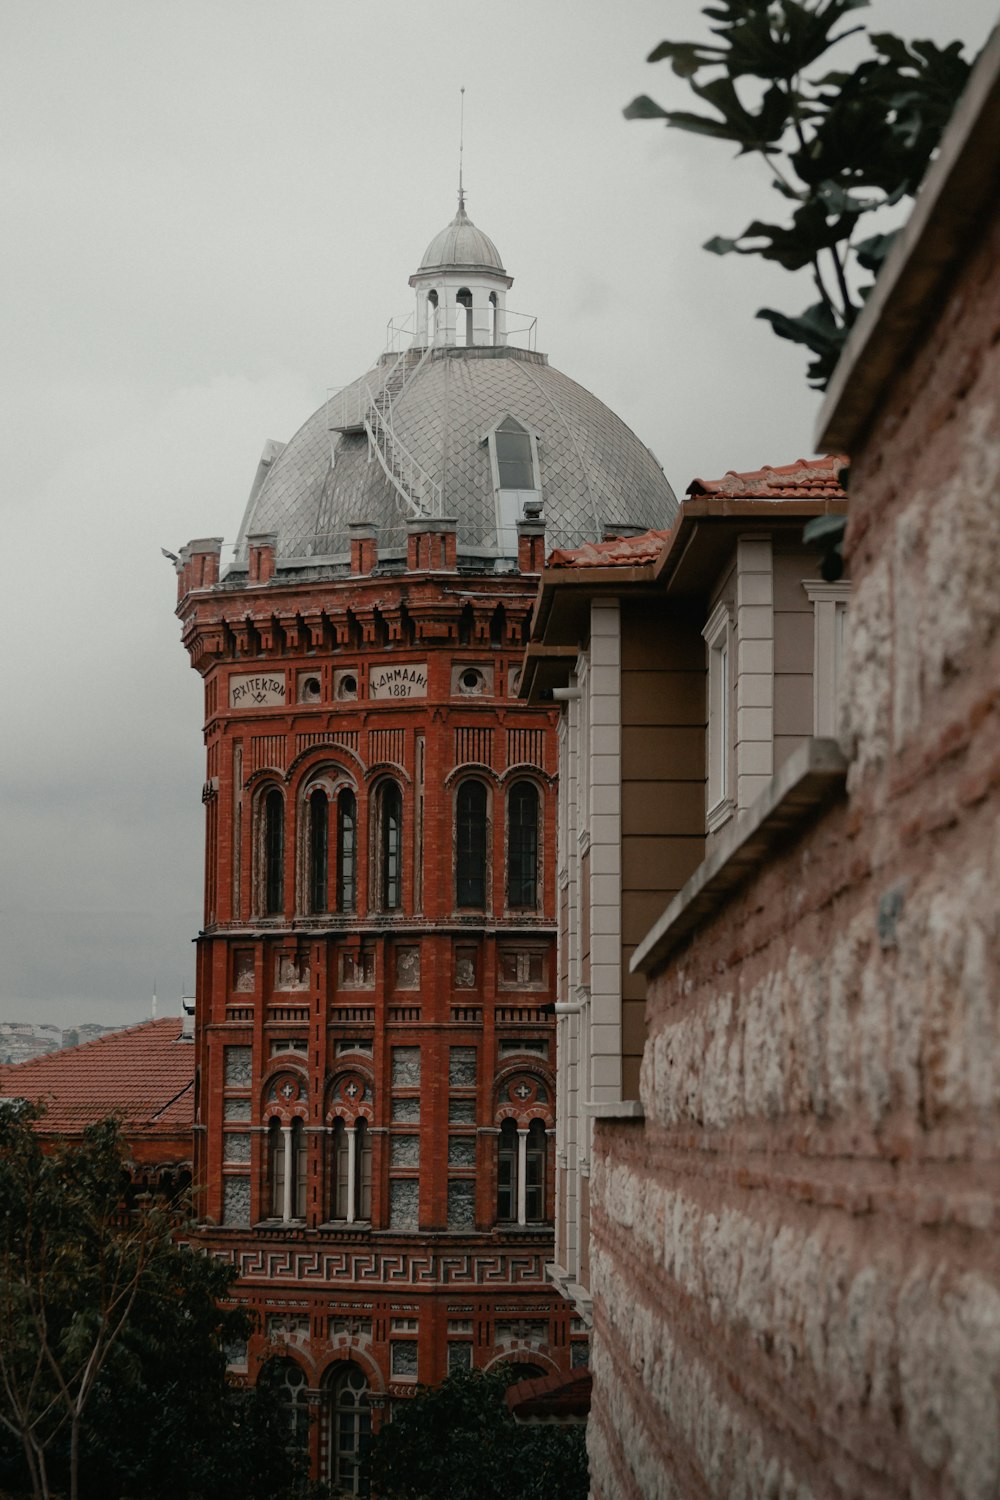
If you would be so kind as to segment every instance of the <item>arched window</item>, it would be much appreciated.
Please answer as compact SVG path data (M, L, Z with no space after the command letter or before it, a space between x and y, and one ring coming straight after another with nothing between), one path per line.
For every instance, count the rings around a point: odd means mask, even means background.
M525 1158L525 1221L529 1223L543 1222L546 1216L546 1172L547 1144L545 1126L541 1120L535 1119L530 1124L527 1135Z
M509 1117L501 1123L498 1140L498 1174L497 1221L522 1224L544 1222L546 1215L546 1187L547 1141L544 1123L536 1118L527 1128L520 1128Z
M305 1217L307 1197L307 1154L302 1119L297 1117L289 1124L283 1124L277 1117L272 1117L268 1126L267 1158L268 1178L266 1198L270 1217L287 1222Z
M278 915L283 912L284 904L284 800L281 792L275 787L266 793L264 801L263 857L264 863L263 893L264 915Z
M498 1141L498 1175L497 1218L498 1222L517 1222L517 1186L518 1140L516 1124L511 1118L502 1121Z
M309 911L315 914L326 912L328 908L328 842L329 808L326 792L321 788L316 788L309 797Z
M456 808L456 899L458 907L480 909L485 908L486 892L487 794L485 786L477 780L466 780L459 786Z
M362 1463L371 1442L371 1419L367 1380L362 1370L351 1361L339 1367L330 1382L327 1405L328 1430L327 1434L328 1478L337 1493L365 1497L370 1493L367 1477L362 1472Z
M508 798L508 837L507 900L509 908L536 909L538 904L538 840L539 802L537 788L530 781L517 781L511 789Z
M426 341L428 345L434 345L436 338L438 302L438 294L433 290L428 293L426 304Z
M490 342L495 345L498 341L498 300L495 292L491 292L489 298L490 336Z
M288 1447L290 1453L300 1454L307 1445L309 1423L307 1401L307 1383L305 1373L295 1361L287 1358L277 1358L267 1361L261 1371L260 1379L274 1390L285 1413L289 1440Z
M382 910L390 911L399 909L402 903L402 795L397 783L386 781L378 790L377 847L378 868L377 872L378 904Z
M357 1119L352 1127L346 1125L344 1119L339 1117L334 1122L331 1133L330 1190L330 1219L348 1222L371 1221L371 1174L372 1160L371 1135L364 1118Z
M356 903L356 840L357 804L354 792L345 788L340 792L337 803L337 910L341 912L354 911Z
M467 347L473 343L472 312L473 301L471 291L463 286L456 294L456 317L455 340L456 345L460 347Z

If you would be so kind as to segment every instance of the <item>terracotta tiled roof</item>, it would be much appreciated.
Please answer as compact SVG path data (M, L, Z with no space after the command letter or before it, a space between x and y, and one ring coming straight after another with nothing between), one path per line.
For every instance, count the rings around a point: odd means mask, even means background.
M587 543L576 549L557 549L552 552L546 564L547 568L578 568L620 566L641 566L656 560L671 535L670 530L650 530L638 535L623 537L614 537L602 542Z
M179 1040L183 1023L180 1018L162 1018L106 1034L84 1044L0 1068L0 1097L23 1097L46 1105L45 1131L71 1135L113 1111L121 1112L128 1135L176 1135L192 1129L195 1049L191 1042Z
M723 478L716 480L694 479L685 492L693 496L707 495L726 498L805 499L844 498L845 493L838 479L839 471L847 467L850 460L844 455L829 455L809 460L800 459L785 466L766 466L758 470L745 472L729 471Z
M569 1376L560 1372L515 1383L506 1391L506 1403L516 1421L523 1422L569 1423L585 1421L590 1409L592 1378L589 1368L574 1370Z

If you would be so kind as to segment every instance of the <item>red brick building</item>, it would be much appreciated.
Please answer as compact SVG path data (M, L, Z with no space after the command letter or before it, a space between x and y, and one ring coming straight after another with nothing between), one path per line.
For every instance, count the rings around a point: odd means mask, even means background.
M610 411L531 348L515 347L506 273L493 243L470 223L461 202L455 220L433 240L411 282L418 306L403 345L317 412L286 446L266 446L230 567L222 569L219 539L190 542L177 563L183 640L205 684L206 862L204 928L199 938L196 1028L195 1166L207 1247L239 1264L242 1293L260 1315L260 1333L233 1362L252 1381L271 1359L311 1438L315 1471L359 1493L356 1455L374 1418L452 1368L506 1362L539 1377L587 1362L587 1332L544 1277L552 1252L554 1167L555 715L517 700L518 672L544 548L669 524L675 499L654 458Z

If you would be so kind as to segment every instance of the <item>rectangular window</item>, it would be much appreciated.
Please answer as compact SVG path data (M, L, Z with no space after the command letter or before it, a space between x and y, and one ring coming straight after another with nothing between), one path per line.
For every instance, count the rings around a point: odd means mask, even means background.
M503 948L498 951L500 988L537 988L543 986L545 982L544 952L540 949L523 949Z
M708 697L706 825L708 831L713 832L729 818L734 810L730 781L731 738L731 674L730 647L731 625L729 608L725 601L719 601L702 633L708 649Z
M814 653L813 674L814 734L818 737L834 738L837 734L838 696L847 608L850 594L850 582L843 580L831 584L820 581L804 580L802 585L814 608Z
M457 1342L448 1344L448 1354L447 1358L448 1372L460 1369L467 1370L472 1368L472 1345L468 1343Z

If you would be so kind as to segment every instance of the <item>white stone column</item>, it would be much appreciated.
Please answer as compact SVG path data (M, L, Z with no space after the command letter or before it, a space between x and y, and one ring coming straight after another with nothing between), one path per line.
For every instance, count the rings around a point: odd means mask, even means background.
M528 1129L518 1128L517 1201L517 1223L523 1226L526 1222L526 1164Z
M357 1158L357 1125L350 1125L346 1130L348 1146L346 1219L348 1223L354 1223L355 1217Z
M283 1222L288 1223L292 1218L293 1194L294 1179L293 1172L293 1137L292 1126L283 1124L281 1128L283 1140L284 1166L283 1199L282 1214Z

